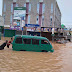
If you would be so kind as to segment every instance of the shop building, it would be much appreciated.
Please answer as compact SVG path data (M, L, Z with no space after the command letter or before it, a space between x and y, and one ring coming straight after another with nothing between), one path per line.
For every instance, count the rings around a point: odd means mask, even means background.
M58 4L56 0L3 0L3 9L2 14L4 18L4 26L5 28L9 28L10 26L13 22L14 11L14 7L26 7L26 11L25 24L36 24L40 25L41 28L43 28L42 31L43 29L45 33L46 32L51 31L54 26L55 30L57 28L61 28L61 14Z

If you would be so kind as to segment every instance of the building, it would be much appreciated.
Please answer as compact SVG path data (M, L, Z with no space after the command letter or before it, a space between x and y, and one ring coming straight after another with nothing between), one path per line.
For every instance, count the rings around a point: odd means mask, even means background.
M4 19L1 15L0 18L0 26L4 26Z
M52 30L53 26L55 28L61 28L61 13L58 5L56 1L57 0L3 0L3 7L2 14L4 18L4 26L5 28L9 28L10 26L13 22L12 18L13 20L14 10L13 12L14 7L26 7L26 17L25 24L38 24L43 28L51 28Z
M5 24L4 22L5 27L9 27L12 22L13 11L13 7L16 7L14 6L19 7L17 6L22 7L26 7L27 8L26 13L26 24L40 24L42 28L43 27L53 27L53 25L54 23L54 27L58 28L61 27L61 13L57 3L55 0L3 0L3 9L2 14L4 18L4 20Z
M0 18L0 32L4 33L3 32L4 26L4 19L1 15Z

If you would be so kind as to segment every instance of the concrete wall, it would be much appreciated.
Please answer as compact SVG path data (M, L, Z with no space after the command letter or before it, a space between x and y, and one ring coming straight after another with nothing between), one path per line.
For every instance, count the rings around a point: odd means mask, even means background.
M57 27L61 28L61 13L57 3L56 1L55 12L55 25L56 29Z

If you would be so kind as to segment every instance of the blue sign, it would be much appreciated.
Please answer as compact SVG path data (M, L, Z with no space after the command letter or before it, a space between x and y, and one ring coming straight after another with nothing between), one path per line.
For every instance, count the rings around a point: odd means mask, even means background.
M23 28L22 26L22 30L23 32Z
M40 25L36 24L25 24L26 27L40 27Z

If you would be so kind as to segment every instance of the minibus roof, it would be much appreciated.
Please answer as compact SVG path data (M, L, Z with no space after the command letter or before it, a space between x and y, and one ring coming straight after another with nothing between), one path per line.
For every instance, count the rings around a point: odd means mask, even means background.
M19 37L30 38L38 39L42 39L43 41L43 39L48 40L47 38L39 36L35 36L25 35L17 35L14 37Z

